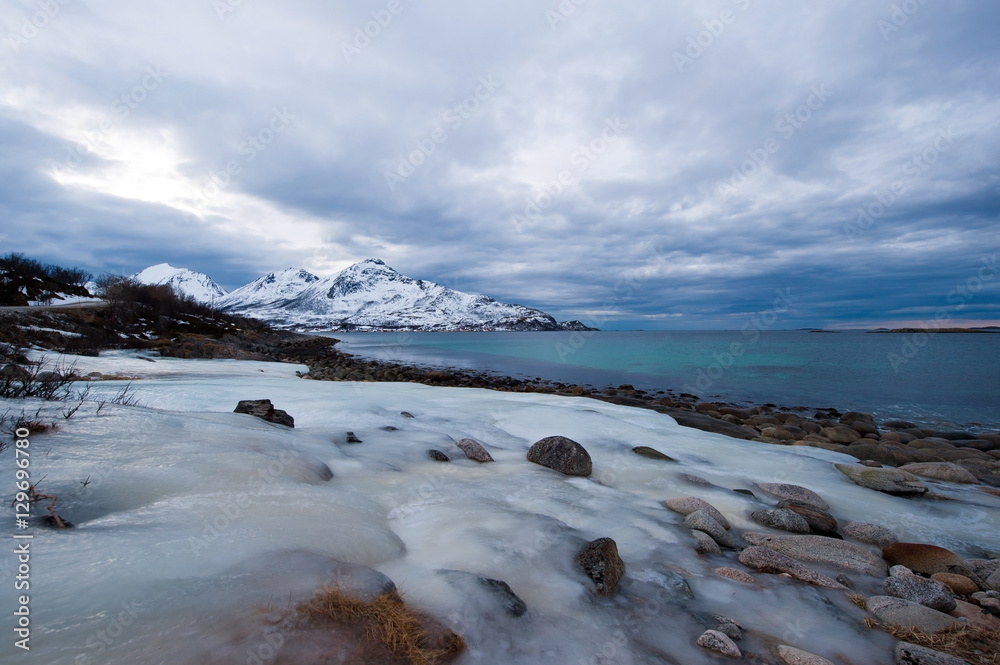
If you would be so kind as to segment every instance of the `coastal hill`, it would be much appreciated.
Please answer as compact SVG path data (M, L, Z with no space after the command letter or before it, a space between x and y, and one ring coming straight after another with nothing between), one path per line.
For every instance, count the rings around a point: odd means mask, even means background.
M324 279L301 269L292 268L268 274L228 294L206 274L162 264L149 268L133 276L138 282L150 284L169 284L182 293L231 314L258 319L276 328L303 331L537 331L587 330L579 321L560 323L543 311L519 305L500 302L488 296L461 292L430 281L412 279L396 271L378 259L367 259Z

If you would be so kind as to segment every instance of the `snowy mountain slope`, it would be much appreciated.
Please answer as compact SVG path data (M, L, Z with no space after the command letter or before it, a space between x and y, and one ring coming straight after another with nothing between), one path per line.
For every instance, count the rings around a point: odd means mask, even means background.
M303 292L310 284L319 281L319 277L302 269L290 268L277 273L273 272L263 276L251 283L234 290L216 301L216 305L221 309L229 309L245 311L249 308L265 308L291 299Z
M261 319L277 327L310 330L511 330L561 330L561 326L549 315L541 311L514 304L501 303L487 296L456 291L432 282L412 279L397 272L378 259L370 259L353 265L336 275L317 280L299 279L310 282L295 295L272 298L284 282L290 292L295 281L288 271L283 272L285 283L277 274L269 284L270 275L233 292L224 302L223 308L229 312Z
M176 268L166 263L161 263L147 268L131 277L144 284L155 285L169 284L182 294L191 296L196 300L203 303L211 303L225 296L227 292L211 278L207 275L184 268Z

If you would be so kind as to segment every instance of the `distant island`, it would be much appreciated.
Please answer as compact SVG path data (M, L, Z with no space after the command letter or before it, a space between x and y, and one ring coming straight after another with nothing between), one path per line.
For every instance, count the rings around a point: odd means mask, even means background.
M996 333L1000 332L1000 327L996 326L989 326L980 328L907 328L885 329L878 329L867 331L869 333L900 333L904 334L921 333Z

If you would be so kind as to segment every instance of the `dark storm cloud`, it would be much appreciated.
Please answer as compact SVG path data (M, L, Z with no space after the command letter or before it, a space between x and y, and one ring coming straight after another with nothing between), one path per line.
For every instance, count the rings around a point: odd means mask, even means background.
M1000 8L984 2L766 3L750 0L664 3L585 0L460 4L431 0L376 0L360 3L183 0L147 3L18 0L2 6L5 56L0 63L0 189L2 245L50 261L129 272L163 261L207 272L230 288L290 264L325 273L376 255L406 274L543 308L562 318L590 318L609 327L738 327L790 288L798 302L777 325L791 327L916 321L948 303L949 294L999 250L1000 69L994 35ZM967 320L996 320L1000 275L951 313Z

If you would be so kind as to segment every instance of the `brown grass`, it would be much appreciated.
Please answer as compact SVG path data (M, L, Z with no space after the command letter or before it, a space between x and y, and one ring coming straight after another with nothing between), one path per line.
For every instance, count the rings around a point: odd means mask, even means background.
M856 606L866 611L866 598L864 595L857 593L852 593L848 595L848 599Z
M314 597L298 606L298 614L309 621L321 623L334 623L343 622L363 625L366 639L389 650L392 654L412 665L442 665L450 662L466 648L464 640L458 635L448 630L445 639L436 640L440 644L433 644L427 626L435 622L431 617L406 606L401 596L395 591L367 601L348 595L336 587L324 586Z
M916 628L908 628L880 625L881 628L899 640L932 649L964 659L973 665L1000 665L1000 630L987 630L972 626L963 626L947 629L935 634L930 634Z

